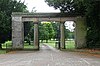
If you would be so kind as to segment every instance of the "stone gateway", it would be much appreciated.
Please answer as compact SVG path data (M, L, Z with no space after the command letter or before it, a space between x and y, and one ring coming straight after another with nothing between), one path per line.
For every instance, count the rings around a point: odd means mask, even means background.
M65 14L59 13L25 13L17 12L13 12L12 15L12 48L15 49L23 49L24 47L24 26L23 28L24 24L22 24L26 21L30 21L34 22L34 34L33 32L34 36L34 49L39 49L39 45L38 32L38 22L45 21L53 21L60 22L60 30L61 32L60 35L61 33L60 38L60 45L61 45L60 49L64 49L65 48L65 44L64 31L64 22L67 21L74 21L75 23L75 47L78 48L82 48L86 47L86 23L85 18L77 15L64 13Z

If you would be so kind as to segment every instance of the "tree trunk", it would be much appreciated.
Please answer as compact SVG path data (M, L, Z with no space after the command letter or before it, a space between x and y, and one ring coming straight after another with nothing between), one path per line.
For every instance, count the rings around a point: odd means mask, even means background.
M2 49L2 44L0 44L0 49Z
M46 40L46 43L48 43L48 40Z
M31 45L30 40L29 41L29 45Z

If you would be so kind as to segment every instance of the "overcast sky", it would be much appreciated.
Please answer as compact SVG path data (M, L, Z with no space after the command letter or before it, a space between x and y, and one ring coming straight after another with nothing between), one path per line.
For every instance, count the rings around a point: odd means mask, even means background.
M25 0L25 2L25 3L27 6L29 11L31 12L33 7L35 7L35 10L38 10L35 12L43 12L41 13L46 12L44 13L49 12L47 13L52 12L61 12L59 10L55 10L53 7L49 7L45 2L45 0ZM73 25L73 21L69 21L65 22L66 29L68 29L72 31L74 29ZM24 0L21 0L23 3ZM18 0L16 0L18 1L20 0Z
M45 2L45 0L25 0L25 2L25 3L27 6L29 11L31 12L33 7L35 7L35 10L37 10L37 12L61 12L59 10L55 10L53 7L49 7ZM23 3L24 0L21 0ZM18 0L18 1L19 1L19 0Z

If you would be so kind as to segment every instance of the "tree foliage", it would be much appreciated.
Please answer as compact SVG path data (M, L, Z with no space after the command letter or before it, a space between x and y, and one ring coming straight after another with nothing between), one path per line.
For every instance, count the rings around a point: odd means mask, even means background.
M87 47L93 47L91 48L95 47L93 48L99 47L100 49L100 30L99 25L100 27L100 21L99 23L100 19L100 0L45 0L48 5L51 6L52 6L56 9L60 9L61 12L74 13L82 15L80 16L85 16L86 17L87 27L87 38L86 36L87 40Z
M46 3L50 6L52 6L56 9L60 9L61 12L74 13L83 15L85 11L85 7L83 1L84 0L45 0Z
M87 30L88 28L87 33L87 47L92 48L100 48L100 1L98 0L94 0L96 1L92 0L91 1L85 0L85 2L87 9L85 10L87 10L86 14L87 20L86 18L87 22Z
M32 40L33 42L34 38L34 23L32 22L25 22L24 25L24 40L28 42L30 46L30 41Z
M49 22L43 22L45 23L41 23L39 26L39 39L43 41L44 40L48 41L49 39L53 38L54 34L54 30L52 24Z
M60 23L56 22L53 23L52 21L52 25L54 30L54 34L53 39L59 40L60 38Z
M0 0L0 43L3 43L7 40L10 40L11 38L11 24L12 20L11 22L11 16L12 12L28 12L26 8L28 7L24 4L24 2L19 1L18 3L17 0ZM0 45L1 48L1 44Z

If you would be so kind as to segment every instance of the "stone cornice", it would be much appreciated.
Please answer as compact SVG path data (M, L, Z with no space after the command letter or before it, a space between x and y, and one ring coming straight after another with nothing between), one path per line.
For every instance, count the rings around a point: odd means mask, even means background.
M14 12L13 11L12 16L20 16L24 18L48 18L46 17L50 18L63 17L75 17L79 15L77 14L65 13L28 13L18 12Z

